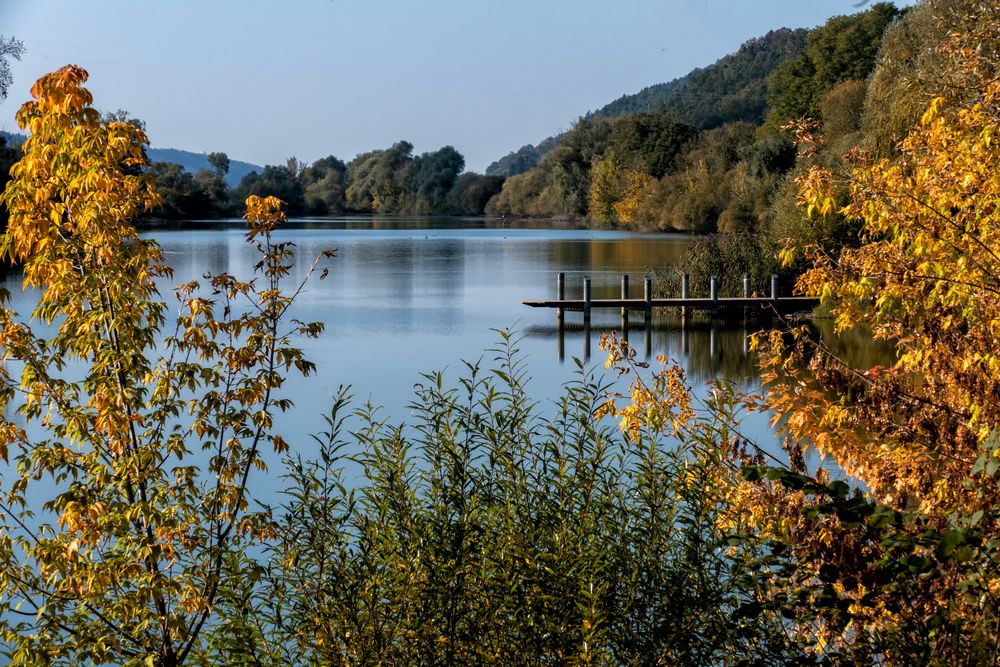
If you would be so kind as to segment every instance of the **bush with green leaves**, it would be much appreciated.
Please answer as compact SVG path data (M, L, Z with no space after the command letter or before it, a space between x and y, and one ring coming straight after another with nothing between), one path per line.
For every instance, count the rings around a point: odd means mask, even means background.
M505 333L493 365L466 364L464 375L451 385L440 373L428 374L416 388L410 425L390 425L368 404L352 414L346 389L337 395L312 455L289 458L284 502L269 553L243 579L246 588L227 602L226 629L216 647L218 662L277 665L308 664L504 664L644 664L699 665L780 661L792 654L779 625L733 613L758 599L757 554L747 543L735 548L717 527L720 499L713 484L720 463L716 442L739 437L730 427L739 408L733 392L720 385L693 435L681 443L652 428L636 439L625 438L611 419L594 416L607 399L608 384L582 368L553 406L539 406L528 394L525 362L512 335Z

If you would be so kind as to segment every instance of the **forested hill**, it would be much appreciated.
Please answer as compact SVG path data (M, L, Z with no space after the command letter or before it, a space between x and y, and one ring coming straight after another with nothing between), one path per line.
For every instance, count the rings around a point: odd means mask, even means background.
M806 237L798 226L794 179L810 161L800 160L790 136L779 129L793 120L807 118L810 126L821 127L828 159L833 160L855 146L881 146L891 151L894 136L901 136L914 120L912 115L927 104L923 98L899 104L895 90L924 90L907 77L909 65L875 75L880 55L898 63L915 38L898 32L918 20L927 21L932 8L904 12L887 3L875 3L860 13L835 17L807 32L779 30L744 45L739 52L685 78L619 101L579 119L529 171L507 177L499 194L488 202L486 213L516 217L566 217L648 229L681 230L702 233L774 233L773 239Z
M485 171L485 175L507 177L526 172L538 164L541 157L557 146L567 133L563 133L544 139L536 145L528 144L490 164Z
M744 43L737 52L724 57L711 66L696 69L685 76L667 83L650 86L633 95L625 95L588 116L613 118L627 114L650 112L666 115L701 130L711 129L732 121L742 121L758 124L762 122L767 111L766 98L768 77L781 62L799 54L804 49L807 30L782 28Z
M696 69L683 77L648 87L635 94L625 95L598 110L588 113L586 117L614 118L622 115L649 112L666 115L700 130L712 129L728 122L743 121L760 125L767 111L767 79L780 63L801 53L805 45L806 30L781 28L744 43L736 53L728 55L708 67ZM536 145L527 145L490 164L485 174L510 176L527 171L536 165L542 156L558 144L565 133L545 140Z

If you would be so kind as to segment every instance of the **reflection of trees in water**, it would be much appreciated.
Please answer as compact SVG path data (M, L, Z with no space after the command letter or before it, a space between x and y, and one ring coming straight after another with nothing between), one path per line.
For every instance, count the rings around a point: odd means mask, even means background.
M593 276L594 298L614 298L620 296L621 272L628 271L630 276L632 297L637 297L641 295L644 270L651 270L657 267L675 265L680 259L689 241L685 239L658 239L652 242L646 238L624 238L626 239L569 241L553 244L552 265L564 267L577 267ZM567 276L567 298L577 298L582 288L582 280L575 276ZM633 267L645 267L637 272Z
M876 341L872 339L871 334L867 329L855 329L839 334L834 334L834 324L831 318L811 320L810 324L836 356L856 369L869 369L878 365L887 366L896 363L896 351L892 344L882 341Z
M702 382L710 378L722 377L749 386L758 385L757 355L750 351L747 337L756 331L787 326L780 321L761 320L746 323L718 321L688 323L686 330L687 352L684 356L686 371L693 382ZM835 334L832 321L828 319L818 319L808 321L814 334L820 337L837 356L855 368L867 369L879 365L891 365L895 360L895 353L892 345L879 341L874 341L868 331L858 330ZM682 336L678 333L670 337L671 341Z

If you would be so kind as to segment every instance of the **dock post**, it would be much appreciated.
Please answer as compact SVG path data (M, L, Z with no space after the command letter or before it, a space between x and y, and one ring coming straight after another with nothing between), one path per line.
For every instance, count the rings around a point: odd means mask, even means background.
M750 278L748 273L743 273L743 299L749 299L750 295ZM746 321L750 313L750 309L749 305L744 305L742 310L744 321Z
M557 301L563 301L565 298L565 276L563 272L559 272L557 275L556 296ZM564 323L564 308L560 307L557 307L557 329L562 330Z
M651 303L652 299L652 281L650 276L646 275L644 278L644 322L647 328L650 326L652 309Z
M715 275L710 275L710 298L712 302L712 306L711 311L713 319L719 315L718 298L718 277Z
M621 280L621 298L626 301L629 297L629 278L627 274L623 274ZM623 306L621 310L623 321L627 321L628 311L627 306Z
M772 301L777 301L779 297L778 290L778 278L777 274L772 274L770 283L771 291L771 297Z
M683 273L681 280L681 299L689 299L689 274ZM687 306L681 306L681 316L682 320L686 319L687 313Z
M591 278L585 275L583 286L583 311L584 359L589 361L590 355L590 334L591 312Z
M621 316L622 334L625 341L628 342L628 336L629 316L627 306L623 305L621 309ZM629 279L628 274L623 274L621 281L621 298L626 301L629 297Z

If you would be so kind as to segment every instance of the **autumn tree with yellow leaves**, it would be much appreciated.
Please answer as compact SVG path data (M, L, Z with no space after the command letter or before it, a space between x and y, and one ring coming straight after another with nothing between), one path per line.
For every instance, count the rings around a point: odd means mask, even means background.
M901 141L897 157L874 161L859 152L849 156L851 171L841 175L816 166L800 179L800 202L814 220L836 215L862 227L862 244L832 252L819 245L786 248L786 260L803 250L812 268L797 281L802 294L819 297L833 315L837 331L868 328L876 340L892 342L898 352L896 362L888 366L853 368L802 328L759 336L770 408L794 450L813 448L836 463L857 486L854 494L797 470L747 468L744 475L760 492L748 506L759 508L755 530L781 544L796 569L774 589L799 636L816 652L832 659L898 664L994 664L1000 643L1000 356L1000 93L994 47L977 48L974 35L954 35L944 49L955 75L965 83L933 99L918 125ZM849 188L848 205L838 206L834 191Z
M5 257L22 266L25 284L41 294L30 324L6 307L0 310L0 392L5 410L0 426L6 468L0 507L0 595L4 610L0 625L12 664L133 664L169 666L195 662L204 648L204 632L215 624L219 601L244 570L243 554L272 533L267 514L249 510L248 479L264 466L264 448L281 452L288 446L271 428L275 415L291 405L281 393L286 373L313 370L291 341L320 334L321 324L287 324L284 317L296 293L282 290L293 250L271 236L283 219L277 199L252 197L247 201L248 240L261 254L253 279L245 282L224 274L176 288L180 312L169 330L165 330L167 306L159 300L157 281L171 276L155 243L138 237L132 220L159 201L143 168L144 131L129 122L102 122L85 87L86 71L74 65L40 78L18 116L19 126L30 133L3 197L11 219L0 246Z
M635 381L627 406L610 406L626 434L663 424L687 440L713 427L721 455L710 468L720 507L716 528L736 544L757 544L763 550L755 580L762 594L737 609L733 616L780 623L787 635L794 664L995 665L1000 651L1000 338L1000 84L996 40L1000 24L996 6L971 0L961 4L976 23L969 32L953 33L940 52L951 62L940 91L891 158L876 160L857 150L846 157L846 172L815 166L798 180L800 205L820 232L820 242L804 247L790 239L781 257L788 263L803 255L810 267L797 281L800 292L822 299L840 333L859 328L896 347L895 364L852 368L806 326L756 335L754 343L760 352L767 395L736 397L736 402L772 411L776 428L786 437L789 461L778 465L732 443L736 426L719 403L692 411L690 397L677 382L677 371L667 366L648 381ZM829 458L842 480L825 468L809 469L802 454L810 448ZM860 244L836 243L837 227L860 228ZM612 344L609 362L630 369L636 364Z

